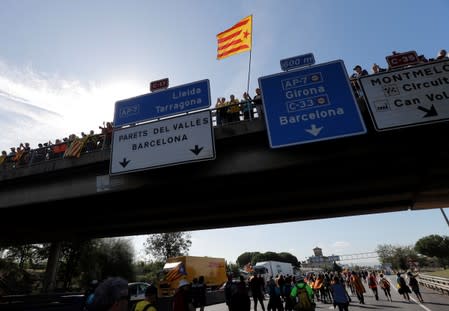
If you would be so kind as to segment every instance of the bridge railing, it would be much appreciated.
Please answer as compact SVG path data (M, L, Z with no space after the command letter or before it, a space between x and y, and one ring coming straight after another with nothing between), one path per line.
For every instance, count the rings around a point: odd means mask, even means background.
M449 278L437 277L424 274L420 274L418 278L417 278L420 285L422 285L428 288L434 289L440 291L445 294L449 295Z
M73 141L50 144L40 148L36 148L22 153L19 158L13 160L14 156L9 156L5 159L0 159L0 170L8 170L28 167L46 162L62 159L65 157L64 152ZM221 113L215 108L211 108L212 124L215 127L219 127L227 125L235 124L240 122L263 118L263 114L261 104L256 104L252 101L249 102L230 105L223 107ZM81 150L80 155L110 148L110 140L106 139L106 134L94 134L89 136ZM236 107L238 111L235 118L231 119L228 114L227 109L231 107ZM246 116L242 105L248 105L248 113ZM66 147L61 151L59 147L64 145Z

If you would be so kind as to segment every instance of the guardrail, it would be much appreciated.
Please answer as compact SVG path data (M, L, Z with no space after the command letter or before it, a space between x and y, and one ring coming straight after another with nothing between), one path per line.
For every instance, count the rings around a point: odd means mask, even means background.
M437 277L424 274L420 274L418 278L417 279L419 283L419 284L432 289L438 290L445 294L449 295L449 279L447 278Z

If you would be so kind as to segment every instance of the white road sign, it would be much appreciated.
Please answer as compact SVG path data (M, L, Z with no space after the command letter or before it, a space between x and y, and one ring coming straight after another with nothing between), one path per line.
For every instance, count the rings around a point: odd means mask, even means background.
M155 122L147 123L132 127L116 129L113 133L113 141L110 165L110 175L119 174L148 169L185 163L189 162L209 160L215 159L215 150L213 129L210 111L202 111Z
M449 119L449 60L444 61L432 62L417 66L410 67L400 70L389 71L374 75L366 76L360 78L360 82L365 95L370 112L376 128L378 131L391 129L401 127L414 126L424 124L444 121Z

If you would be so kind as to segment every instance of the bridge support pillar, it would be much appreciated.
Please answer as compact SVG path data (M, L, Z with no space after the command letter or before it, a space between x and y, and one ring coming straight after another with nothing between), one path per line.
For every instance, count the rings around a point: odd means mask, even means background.
M60 256L61 248L61 242L53 242L50 247L50 252L49 257L47 263L44 281L43 288L43 292L50 292L54 290L55 286L56 276L58 265L58 260Z

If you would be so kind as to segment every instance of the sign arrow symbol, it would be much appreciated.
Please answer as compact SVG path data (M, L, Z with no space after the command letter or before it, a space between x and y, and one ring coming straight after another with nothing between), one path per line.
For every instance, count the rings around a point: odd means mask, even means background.
M127 165L128 164L130 163L130 160L128 160L125 158L124 157L122 162L119 162L119 165L120 163L122 167L125 168Z
M426 107L418 106L417 108L422 111L427 113L423 116L423 118L428 117L437 116L438 114L433 104L432 104L430 109L424 108Z
M196 155L197 155L202 151L203 147L199 148L198 145L195 145L195 149L190 149L190 151L191 151Z
M310 129L305 129L306 131L314 136L315 136L319 135L320 131L324 128L323 127L319 127L317 128L315 124L312 124Z

